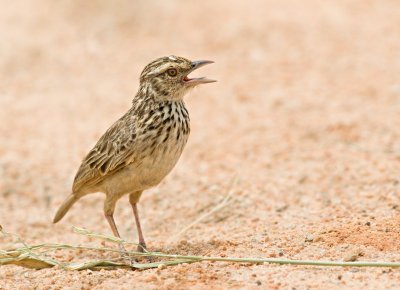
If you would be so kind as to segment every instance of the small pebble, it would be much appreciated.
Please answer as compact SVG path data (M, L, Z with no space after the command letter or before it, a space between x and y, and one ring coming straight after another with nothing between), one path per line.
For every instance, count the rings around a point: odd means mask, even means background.
M314 236L310 234L308 234L307 236L306 234L305 241L306 242L313 242L314 240Z

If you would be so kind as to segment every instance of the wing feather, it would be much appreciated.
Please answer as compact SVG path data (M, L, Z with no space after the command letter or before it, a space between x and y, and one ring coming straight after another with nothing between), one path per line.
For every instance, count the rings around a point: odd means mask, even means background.
M130 119L128 113L113 124L99 140L94 147L83 160L81 165L75 177L73 187L73 192L77 192L84 187L88 186L92 186L102 181L105 177L114 173L123 168L134 161L136 136L135 131L135 123L132 119Z

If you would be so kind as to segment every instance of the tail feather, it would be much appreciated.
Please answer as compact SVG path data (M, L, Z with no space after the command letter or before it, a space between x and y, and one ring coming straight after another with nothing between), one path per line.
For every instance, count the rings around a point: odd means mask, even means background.
M78 199L76 195L72 194L63 202L63 203L59 209L58 210L53 220L53 223L56 223L63 218L68 211L72 206Z

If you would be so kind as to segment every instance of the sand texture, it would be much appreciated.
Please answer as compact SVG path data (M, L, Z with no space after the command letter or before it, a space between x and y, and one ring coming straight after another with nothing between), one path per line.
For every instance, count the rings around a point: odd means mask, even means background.
M138 78L143 66L157 57L174 54L193 59L210 59L216 62L196 72L196 76L205 75L219 82L198 87L186 97L192 128L188 144L177 166L159 186L144 193L139 206L144 234L151 250L180 254L245 257L279 257L291 259L400 261L400 209L399 205L400 151L400 1L351 0L325 1L310 0L224 1L72 1L30 0L24 1L2 1L0 16L0 225L8 232L15 233L31 244L50 242L100 246L99 241L72 233L72 225L104 233L111 232L102 212L104 196L100 193L89 196L77 203L58 225L51 222L56 210L70 192L74 176L82 159L106 129L127 110L138 87ZM375 289L399 289L400 273L399 269L255 265L204 262L143 271L128 270L68 271L58 268L34 270L9 265L0 267L0 289ZM127 196L117 204L115 218L122 236L133 241L138 240ZM228 193L233 180L233 201L180 236L175 236L190 223L217 205ZM53 254L63 261L98 259L116 256L92 251L66 251ZM9 248L11 239L3 236L0 240L0 248Z

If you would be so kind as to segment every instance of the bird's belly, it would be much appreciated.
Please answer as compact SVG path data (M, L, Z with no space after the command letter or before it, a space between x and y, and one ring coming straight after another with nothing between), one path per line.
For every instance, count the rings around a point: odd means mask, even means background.
M104 185L106 188L106 192L118 194L125 194L148 189L160 183L176 164L182 152L188 138L183 138L178 142L168 142L158 145L156 149L150 154L144 154L140 161L132 163L109 178Z
M176 164L183 150L183 145L181 149L177 146L176 148L169 148L164 149L162 145L160 148L156 150L153 154L145 158L141 164L137 167L134 174L137 175L140 183L143 187L148 188L154 186L158 184L169 174Z

